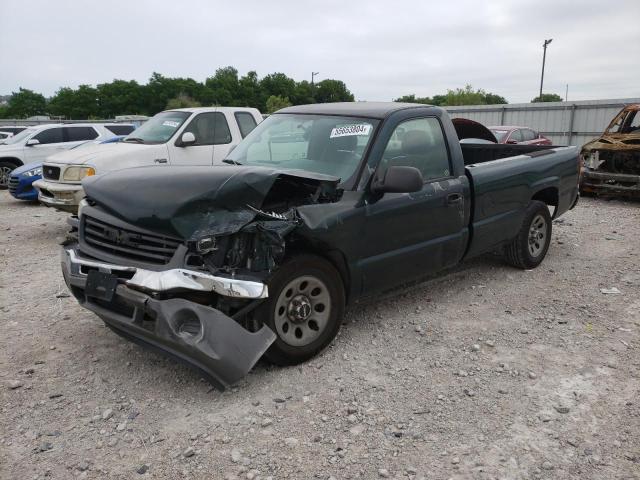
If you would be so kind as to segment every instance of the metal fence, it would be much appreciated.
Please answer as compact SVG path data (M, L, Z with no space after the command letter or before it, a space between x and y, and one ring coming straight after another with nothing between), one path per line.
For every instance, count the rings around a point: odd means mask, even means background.
M516 104L463 106L444 107L453 118L459 117L475 120L487 126L510 125L525 126L533 128L552 140L555 145L575 145L580 146L601 134L616 114L626 105L634 103L640 103L640 98L566 102L531 103Z

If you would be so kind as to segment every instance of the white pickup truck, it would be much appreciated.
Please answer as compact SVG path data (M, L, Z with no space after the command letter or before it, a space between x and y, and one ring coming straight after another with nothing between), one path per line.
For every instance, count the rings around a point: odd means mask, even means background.
M42 179L33 183L38 192L38 199L42 203L60 210L75 213L84 195L81 183L83 178L111 171L143 166L184 165L219 165L227 155L262 119L260 112L253 108L227 107L202 107L171 110L160 112L118 143L97 145L53 155L44 162Z

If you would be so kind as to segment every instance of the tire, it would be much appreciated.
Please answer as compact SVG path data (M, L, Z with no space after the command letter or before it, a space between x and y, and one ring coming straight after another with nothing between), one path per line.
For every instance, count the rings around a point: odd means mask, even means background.
M18 167L15 163L8 161L4 160L0 160L0 190L4 190L8 189L8 184L10 175L12 171Z
M546 255L550 244L552 229L552 223L548 208L546 204L536 200L530 202L526 210L522 225L517 235L505 249L505 257L507 262L515 267L523 269L531 269L536 267L542 262Z
M272 363L283 366L294 365L309 360L330 344L337 334L341 325L345 306L344 285L338 272L330 263L320 257L306 254L294 257L282 264L268 282L269 294L268 300L256 310L256 317L272 329L278 337L265 354L265 358Z

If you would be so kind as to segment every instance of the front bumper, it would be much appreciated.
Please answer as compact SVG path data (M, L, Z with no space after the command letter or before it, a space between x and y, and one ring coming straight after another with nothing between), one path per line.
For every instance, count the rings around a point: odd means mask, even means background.
M621 195L635 197L640 197L640 175L612 173L585 169L582 176L580 188L582 192L591 192L600 194Z
M111 300L106 300L90 296L86 294L88 271L96 270L108 273L134 274L133 279L140 269L106 264L81 257L73 247L67 247L62 250L61 262L64 279L70 290L82 306L94 312L115 332L141 345L158 350L190 365L206 376L218 388L223 389L235 383L247 374L277 337L266 325L256 332L249 332L234 320L216 309L180 298L161 300L127 285L130 281L119 280ZM187 288L182 286L173 288Z
M13 197L20 200L35 201L38 199L38 193L32 185L35 181L41 178L40 176L28 176L20 174L21 175L11 175L10 177L8 186L9 192Z
M84 191L81 184L71 184L54 182L50 182L44 179L41 179L34 182L33 185L38 191L38 200L46 206L53 207L59 210L76 214L80 202L84 197Z

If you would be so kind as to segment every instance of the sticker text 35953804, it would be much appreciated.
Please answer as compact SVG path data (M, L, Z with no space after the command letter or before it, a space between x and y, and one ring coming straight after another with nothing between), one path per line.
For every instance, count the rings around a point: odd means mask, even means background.
M371 129L371 125L363 124L354 124L352 125L346 125L338 127L333 128L329 137L332 138L347 136L365 136L369 135Z

